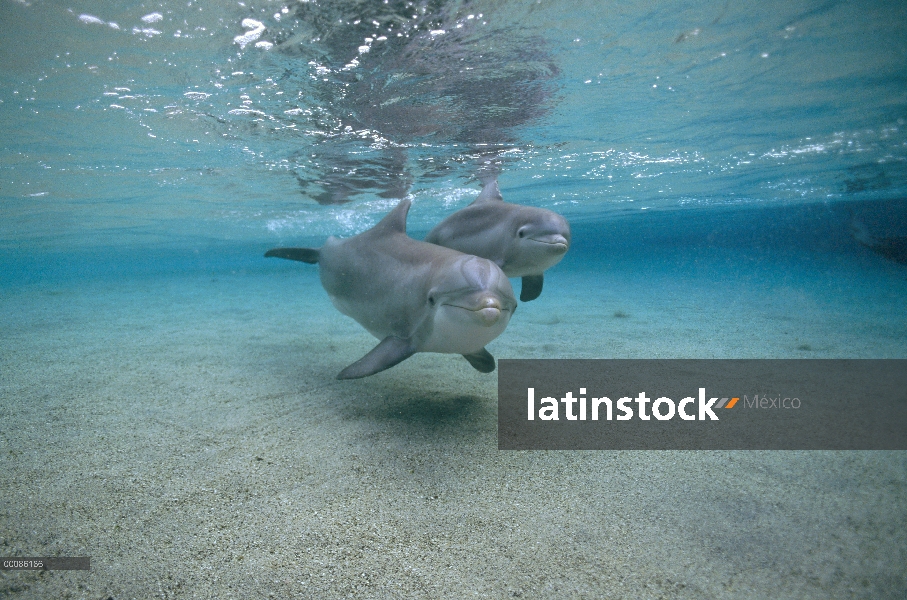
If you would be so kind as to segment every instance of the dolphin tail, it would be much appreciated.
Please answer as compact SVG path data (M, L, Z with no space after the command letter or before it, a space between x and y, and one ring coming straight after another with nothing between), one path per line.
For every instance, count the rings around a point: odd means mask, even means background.
M524 276L522 280L520 299L523 302L528 302L537 298L538 298L542 291L544 281L543 274Z
M483 373L489 373L495 371L495 359L484 347L480 351L467 355L463 355L473 368Z
M337 379L351 379L360 378L375 374L392 367L415 354L416 350L408 340L394 336L388 336L363 357L345 368L337 375Z
M319 262L319 249L307 248L274 248L265 253L264 257L275 257L304 262L310 264L315 264Z

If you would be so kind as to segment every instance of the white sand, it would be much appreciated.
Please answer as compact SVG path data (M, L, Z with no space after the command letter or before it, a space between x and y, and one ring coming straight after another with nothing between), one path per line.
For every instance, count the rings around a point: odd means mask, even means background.
M0 572L0 595L16 598L465 598L903 598L907 592L907 454L903 452L499 452L496 447L496 377L474 372L460 356L419 355L388 371L364 380L337 382L333 376L376 343L360 326L336 313L318 284L315 267L267 263L259 271L44 283L5 289L0 297L0 457L0 555L91 555L91 572ZM644 262L604 255L583 264L578 254L550 273L541 299L520 306L508 330L488 348L498 357L907 357L907 320L898 306L907 295L905 270L864 254L842 263L840 257L793 254L781 265L750 260L744 252L720 251L678 257L665 250Z

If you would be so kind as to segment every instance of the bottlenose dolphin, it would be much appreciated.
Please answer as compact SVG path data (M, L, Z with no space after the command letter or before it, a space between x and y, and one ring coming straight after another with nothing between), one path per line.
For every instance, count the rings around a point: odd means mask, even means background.
M473 203L449 216L430 231L424 241L491 260L500 267L508 277L522 277L521 301L526 302L533 300L541 294L543 283L543 272L560 261L568 250L570 239L570 228L565 218L549 210L504 202L495 178L485 180L481 194Z
M381 342L370 352L340 372L337 379L348 379L365 377L389 368L418 352L454 353L463 355L475 369L485 373L495 370L495 358L483 347L504 331L516 307L516 303L510 283L499 267L491 261L413 239L406 234L406 218L411 202L405 198L372 229L347 239L329 238L322 248L275 248L264 255L319 264L320 279L334 306L342 313L353 318Z

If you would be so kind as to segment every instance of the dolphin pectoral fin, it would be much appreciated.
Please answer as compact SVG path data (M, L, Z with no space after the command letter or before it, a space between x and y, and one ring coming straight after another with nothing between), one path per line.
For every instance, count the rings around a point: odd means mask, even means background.
M537 298L538 298L542 291L543 285L543 274L535 275L524 276L522 279L522 284L520 298L521 302L528 302Z
M319 249L307 248L274 248L265 253L264 257L277 257L286 259L299 261L311 264L318 264L319 256Z
M468 355L464 354L464 358L468 361L473 368L483 373L489 373L495 371L495 359L484 347L479 351Z
M351 379L360 378L372 375L394 366L416 353L415 349L408 340L393 336L388 336L363 357L345 368L337 375L337 379Z

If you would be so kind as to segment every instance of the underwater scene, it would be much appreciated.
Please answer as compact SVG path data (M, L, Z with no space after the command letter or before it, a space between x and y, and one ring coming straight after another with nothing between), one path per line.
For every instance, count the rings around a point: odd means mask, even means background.
M234 598L905 598L907 589L907 451L499 451L496 360L505 359L907 359L907 3L876 0L596 2L580 0L161 0L152 2L0 0L0 556L5 557L90 557L90 570L0 570L0 596L17 599Z

